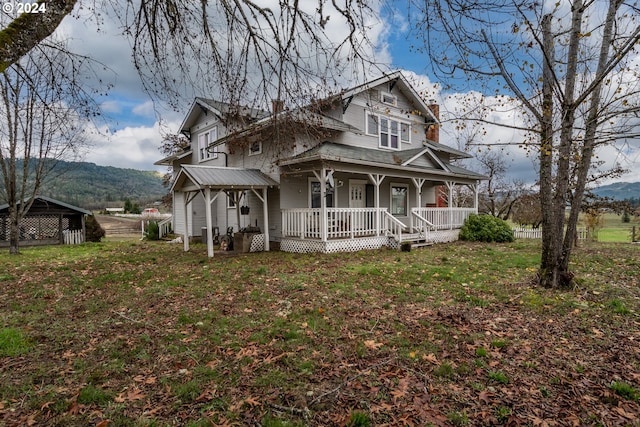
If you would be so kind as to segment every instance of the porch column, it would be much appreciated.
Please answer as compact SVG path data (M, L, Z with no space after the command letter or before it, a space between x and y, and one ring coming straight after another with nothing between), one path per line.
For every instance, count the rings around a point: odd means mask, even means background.
M374 184L375 188L375 203L376 213L375 218L377 234L379 237L381 234L381 223L380 200L380 188L379 190L380 185L384 179L386 175L376 174L368 174L370 181Z
M422 207L422 188L427 179L422 178L412 178L412 183L413 181L415 188L416 186L417 202L417 207L418 209ZM413 215L410 215L410 228L413 232Z
M479 183L477 180L476 183L472 185L472 186L474 193L474 208L476 215L478 212L479 196L478 191Z
M188 220L188 212L189 194L185 192L183 193L184 213L184 232L183 243L184 251L189 251L189 247Z
M450 181L445 182L445 183L448 189L448 204L449 218L449 222L450 230L453 229L453 205L452 207L453 201L453 189L454 183Z
M236 191L236 198L235 196L236 202L236 213L238 228L237 232L240 232L241 226L241 215L240 208L241 204L242 192L240 191ZM235 247L234 245L234 249L236 249Z
M265 237L264 248L265 252L270 250L269 238L270 240L269 230L268 211L268 207L267 196L268 188L264 187L263 190L263 206L264 228L264 233Z
M211 191L210 187L206 187L204 192L205 198L205 213L206 217L207 237L207 249L208 257L213 257L214 255L213 245L212 226L212 215L211 202L212 204L211 195Z
M321 238L323 242L326 242L328 238L328 218L327 213L326 192L327 188L326 187L327 172L325 167L322 167L320 175L320 179L321 207Z
M265 252L270 250L269 239L269 230L268 211L268 207L267 194L268 188L262 188L262 196L254 189L252 189L253 193L262 201L263 205L263 223L265 239L264 248Z

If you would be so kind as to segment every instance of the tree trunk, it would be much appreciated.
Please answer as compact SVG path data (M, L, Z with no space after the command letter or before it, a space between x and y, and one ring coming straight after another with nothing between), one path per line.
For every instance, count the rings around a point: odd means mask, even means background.
M554 255L555 246L554 242L560 238L556 233L555 220L553 206L553 99L552 82L553 76L552 67L555 60L551 32L551 15L546 15L542 21L544 50L546 54L546 59L543 66L543 76L542 89L543 99L541 123L541 143L539 156L540 162L540 204L542 215L542 235L541 262L539 274L539 282L542 286L553 287L557 281L557 259Z
M616 14L621 2L611 0L602 34L602 40L596 73L596 80L598 84L593 88L589 109L585 123L585 135L576 172L577 178L569 217L567 223L567 230L563 244L563 251L562 268L568 271L571 251L577 239L577 225L587 181L595 146L597 133L599 112L602 90L602 78L605 74L612 42L614 22Z
M12 21L7 27L0 31L0 72L4 72L7 68L16 62L53 33L60 24L63 19L73 10L77 0L50 0L38 2L45 6L44 10L38 13L23 13Z
M15 207L9 207L9 239L10 245L9 250L10 254L14 255L19 254L19 248L20 232L18 216Z
M543 135L541 161L541 191L544 237L546 225L547 238L543 238L542 258L540 274L540 284L547 287L569 287L574 275L567 270L571 249L564 246L565 208L566 210L571 168L571 152L575 122L575 93L581 24L584 10L582 0L576 0L572 7L572 24L566 61L567 68L564 95L562 99L560 115L561 125L556 166L555 187L552 192L552 184L544 184L546 194L542 194L542 182L552 174L552 160L544 159L544 176L543 172L543 157L552 157L552 155L546 156L546 147L553 153L553 148L549 140L550 136L548 132L552 132L552 120L543 119ZM545 67L543 71L543 102L549 102L548 97L552 97L553 67L555 59L550 19L543 19L543 49L546 56ZM548 108L547 104L542 108Z

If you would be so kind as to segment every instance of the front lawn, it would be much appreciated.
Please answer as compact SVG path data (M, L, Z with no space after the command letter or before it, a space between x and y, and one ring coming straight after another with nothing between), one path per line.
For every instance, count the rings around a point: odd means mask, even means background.
M159 242L114 242L65 247L23 249L21 256L0 255L0 425L95 426L155 426L260 425L264 426L497 425L640 425L640 249L637 245L592 243L577 249L573 260L578 284L572 291L554 291L531 286L539 260L539 242L521 240L508 244L449 243L403 253L387 250L331 255L301 255L276 252L230 256L219 253L209 260L205 246L197 243L188 254L180 246Z

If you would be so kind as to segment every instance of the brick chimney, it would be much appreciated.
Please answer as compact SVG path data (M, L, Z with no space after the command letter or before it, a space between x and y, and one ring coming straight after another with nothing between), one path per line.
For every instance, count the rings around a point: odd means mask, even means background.
M439 123L429 123L426 132L426 139L439 144ZM430 100L428 107L431 111L437 120L439 120L439 106L435 100Z

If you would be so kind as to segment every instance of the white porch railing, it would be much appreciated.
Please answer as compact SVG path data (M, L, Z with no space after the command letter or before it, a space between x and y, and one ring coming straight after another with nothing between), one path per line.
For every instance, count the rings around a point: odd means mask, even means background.
M388 234L395 237L398 242L402 242L402 235L404 230L406 226L399 220L391 214L385 209L382 213L383 220L382 225L384 231Z
M435 225L419 214L417 210L412 209L411 214L411 232L418 232L420 238L427 239L430 231L435 229Z
M172 230L172 222L173 218L174 217L170 216L158 222L159 230L159 237L162 238L167 236Z
M327 208L327 239L342 238L350 238L379 235L376 220L378 209L374 208ZM296 209L282 209L282 237L289 237L321 239L322 235L321 208L300 208Z
M461 228L465 221L470 215L478 212L475 208L434 208L420 207L418 208L412 208L411 211L429 223L433 224L433 229L437 230Z
M412 208L410 224L405 224L389 213L387 208L327 208L326 239L340 239L391 234L399 238L406 233L416 231L426 236L430 230L443 230L460 228L469 215L477 211L472 208ZM323 239L321 208L294 208L282 210L282 236L303 239ZM380 219L376 218L380 211Z

